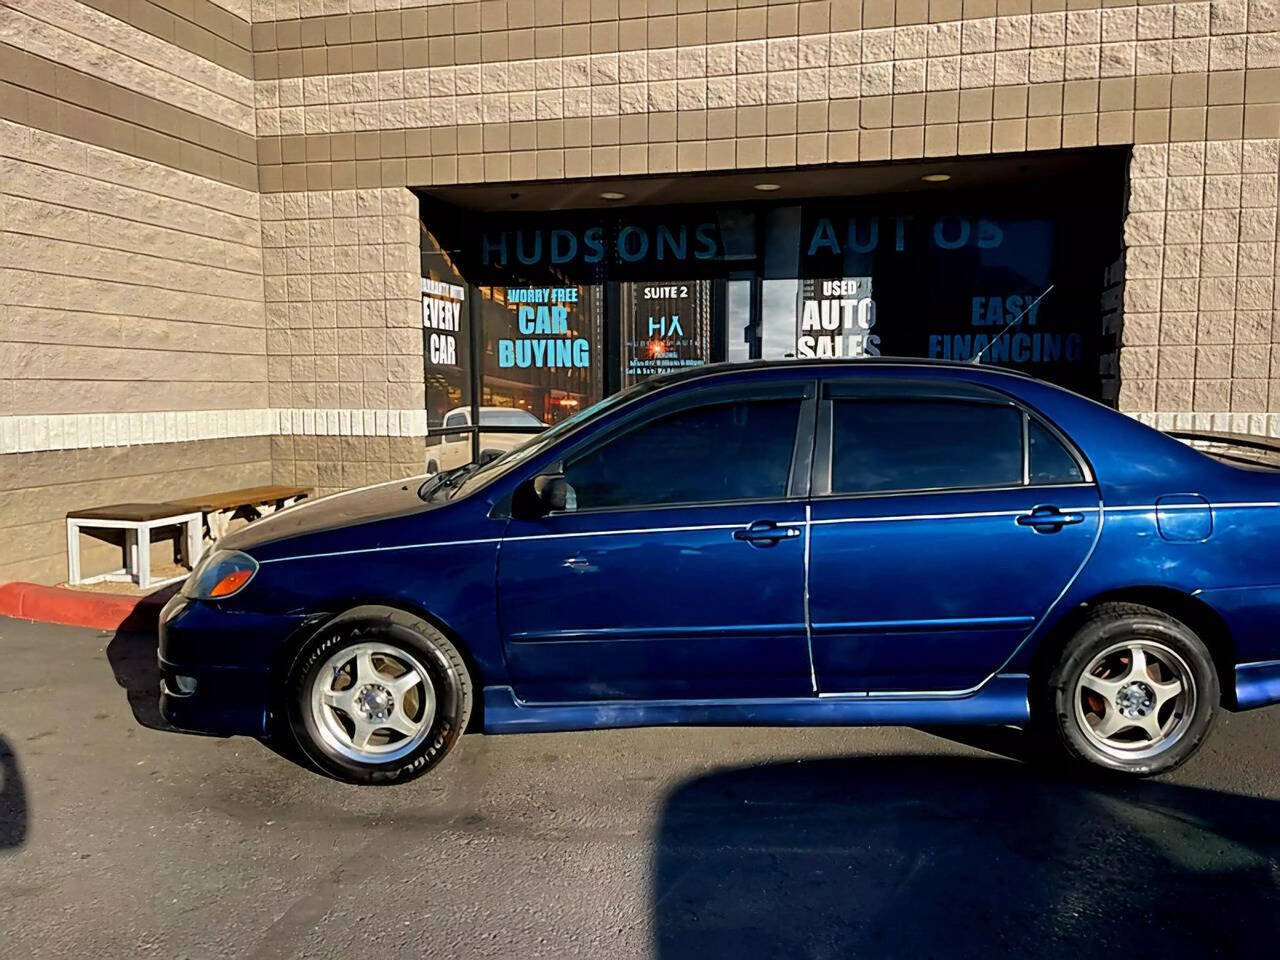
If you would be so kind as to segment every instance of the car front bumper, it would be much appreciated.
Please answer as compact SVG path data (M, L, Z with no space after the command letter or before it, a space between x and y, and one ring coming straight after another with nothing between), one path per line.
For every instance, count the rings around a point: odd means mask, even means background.
M222 736L239 735L262 737L270 732L272 667L283 644L312 618L300 616L280 616L228 611L217 604L189 600L178 595L166 604L160 616L158 658L160 674L159 709L166 721L181 730Z

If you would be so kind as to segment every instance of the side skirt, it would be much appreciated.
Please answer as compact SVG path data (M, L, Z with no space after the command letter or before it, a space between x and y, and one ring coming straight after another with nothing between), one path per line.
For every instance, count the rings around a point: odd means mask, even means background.
M1239 710L1250 709L1280 702L1280 660L1238 665L1235 669L1235 707Z
M884 697L864 696L692 701L673 700L554 703L528 703L517 700L511 686L484 687L484 732L496 734L678 725L727 726L861 726L884 725L1027 725L1029 717L1026 675L998 675L977 692L963 697Z

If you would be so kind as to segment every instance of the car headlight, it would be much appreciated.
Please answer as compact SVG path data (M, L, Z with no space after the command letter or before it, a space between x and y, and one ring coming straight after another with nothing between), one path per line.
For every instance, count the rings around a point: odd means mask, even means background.
M252 580L258 569L258 562L247 554L236 551L215 550L203 558L184 582L181 589L182 595L191 599L224 599L238 593Z

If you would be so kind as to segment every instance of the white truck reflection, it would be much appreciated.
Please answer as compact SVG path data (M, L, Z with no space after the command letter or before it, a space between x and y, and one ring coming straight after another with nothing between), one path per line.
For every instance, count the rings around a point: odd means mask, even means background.
M464 465L472 461L472 438L470 433L445 433L445 431L471 426L471 408L459 407L449 411L444 416L440 426L433 431L442 438L438 444L427 448L427 473L435 473ZM526 410L508 407L482 406L479 410L479 425L499 427L546 427L545 423ZM480 459L505 452L528 440L531 434L521 433L490 433L480 432Z

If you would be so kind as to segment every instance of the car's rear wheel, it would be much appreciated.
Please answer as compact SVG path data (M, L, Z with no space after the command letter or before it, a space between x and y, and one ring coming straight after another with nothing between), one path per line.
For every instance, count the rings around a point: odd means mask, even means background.
M362 607L351 611L326 625L298 656L290 673L287 709L288 723L302 753L322 773L353 784L399 784L418 777L442 760L465 730L472 706L472 686L466 666L456 647L434 626L406 612L384 607Z
M1168 772L1186 761L1207 738L1218 709L1219 684L1212 656L1200 638L1183 623L1158 610L1136 604L1112 603L1100 605L1078 628L1049 672L1037 720L1046 740L1071 762L1122 775L1147 776Z

